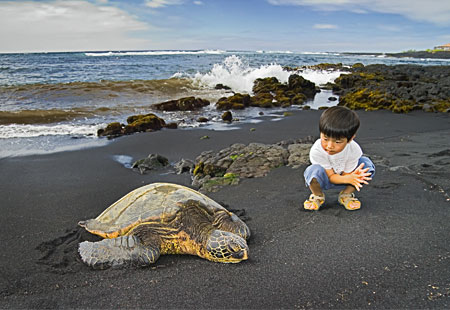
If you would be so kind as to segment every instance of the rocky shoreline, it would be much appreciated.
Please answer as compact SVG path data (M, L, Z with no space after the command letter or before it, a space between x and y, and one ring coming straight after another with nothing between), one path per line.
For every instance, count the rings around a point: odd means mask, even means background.
M419 58L424 59L422 58L441 59L450 59L450 52L448 51L431 51L433 52L425 51L405 51L407 52L391 53L354 53L346 52L348 53L343 53L341 54L348 55L368 55L383 56L390 57L403 58L407 57L412 58Z
M312 99L321 89L331 89L335 95L340 97L338 104L352 109L377 110L384 109L399 113L405 113L415 110L423 110L427 112L450 112L450 66L391 65L377 64L365 66L361 63L357 63L350 67L340 64L332 64L324 63L308 67L298 68L285 68L285 70L302 70L307 69L332 71L336 70L344 72L334 82L319 86L297 74L292 74L287 83L281 83L274 77L259 79L255 81L251 94L234 93L230 96L220 98L215 104L216 109L221 115L223 122L233 122L232 111L245 109L249 107L272 108L296 105L303 109L308 109L307 99ZM177 129L178 123L167 123L155 114L151 113L143 115L135 115L128 117L126 125L118 122L112 123L105 128L98 131L98 135L110 138L140 132L156 131L165 128ZM198 111L211 104L208 100L192 97L186 97L153 105L155 111ZM209 122L207 118L199 117L197 122ZM219 85L215 88L229 89L226 85ZM337 100L336 96L329 99Z
M389 66L380 64L364 66L360 64L353 66L352 70L349 74L341 75L331 87L334 93L340 96L340 100L339 104L354 109L374 110L385 109L400 113L421 109L427 112L450 112L450 66L434 66L400 65Z

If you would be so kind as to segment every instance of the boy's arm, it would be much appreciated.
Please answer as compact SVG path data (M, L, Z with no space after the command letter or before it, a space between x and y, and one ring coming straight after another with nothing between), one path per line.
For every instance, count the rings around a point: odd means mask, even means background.
M336 174L333 169L327 169L325 170L329 179L331 183L336 184L349 184L355 187L359 191L363 184L368 184L367 181L371 180L370 175L372 174L368 173L369 168L363 169L364 164L362 164L355 169L355 170L350 173Z

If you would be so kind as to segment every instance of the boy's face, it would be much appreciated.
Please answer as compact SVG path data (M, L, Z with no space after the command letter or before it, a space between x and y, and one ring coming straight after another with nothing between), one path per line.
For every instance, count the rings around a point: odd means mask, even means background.
M328 136L322 133L320 133L321 145L324 150L330 155L334 155L340 152L345 148L348 143L352 141L353 137L349 140L345 137L337 138L328 137Z

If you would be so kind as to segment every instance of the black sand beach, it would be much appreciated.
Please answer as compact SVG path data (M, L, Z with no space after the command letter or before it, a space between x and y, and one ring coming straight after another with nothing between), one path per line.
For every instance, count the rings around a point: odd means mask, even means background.
M249 260L238 264L219 264L191 256L162 256L153 267L94 271L82 264L77 254L78 241L89 236L77 228L77 221L94 217L123 195L142 185L158 181L166 181L190 186L191 180L188 174L169 173L171 169L151 172L143 175L125 167L113 159L113 155L127 155L136 160L153 153L161 154L173 162L186 158L194 159L204 150L219 150L237 142L246 143L254 142L273 143L283 140L318 135L318 119L321 111L297 111L284 120L242 125L240 130L224 131L190 130L166 130L123 137L103 147L46 155L0 159L1 230L0 309L47 308L163 309L176 308L214 309L379 308L416 308L449 309L450 303L450 115L416 111L406 114L397 114L387 111L359 112L362 124L356 139L377 166L376 178L359 195L363 205L361 210L350 213L337 204L337 192L328 192L326 205L318 212L303 211L302 203L309 194L303 180L304 166L300 168L280 167L261 178L246 179L236 186L229 186L207 195L239 212L252 231ZM199 139L207 134L210 139Z

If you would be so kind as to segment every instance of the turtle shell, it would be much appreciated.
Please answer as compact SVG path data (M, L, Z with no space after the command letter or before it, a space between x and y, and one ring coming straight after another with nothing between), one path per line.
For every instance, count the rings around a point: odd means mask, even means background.
M172 225L177 222L171 220L188 206L196 205L205 208L206 213L213 215L220 210L229 213L226 209L210 198L196 191L184 186L168 183L154 183L136 189L124 196L109 207L96 218L78 223L90 232L106 238L113 238L124 235L141 223L154 223L159 226Z

